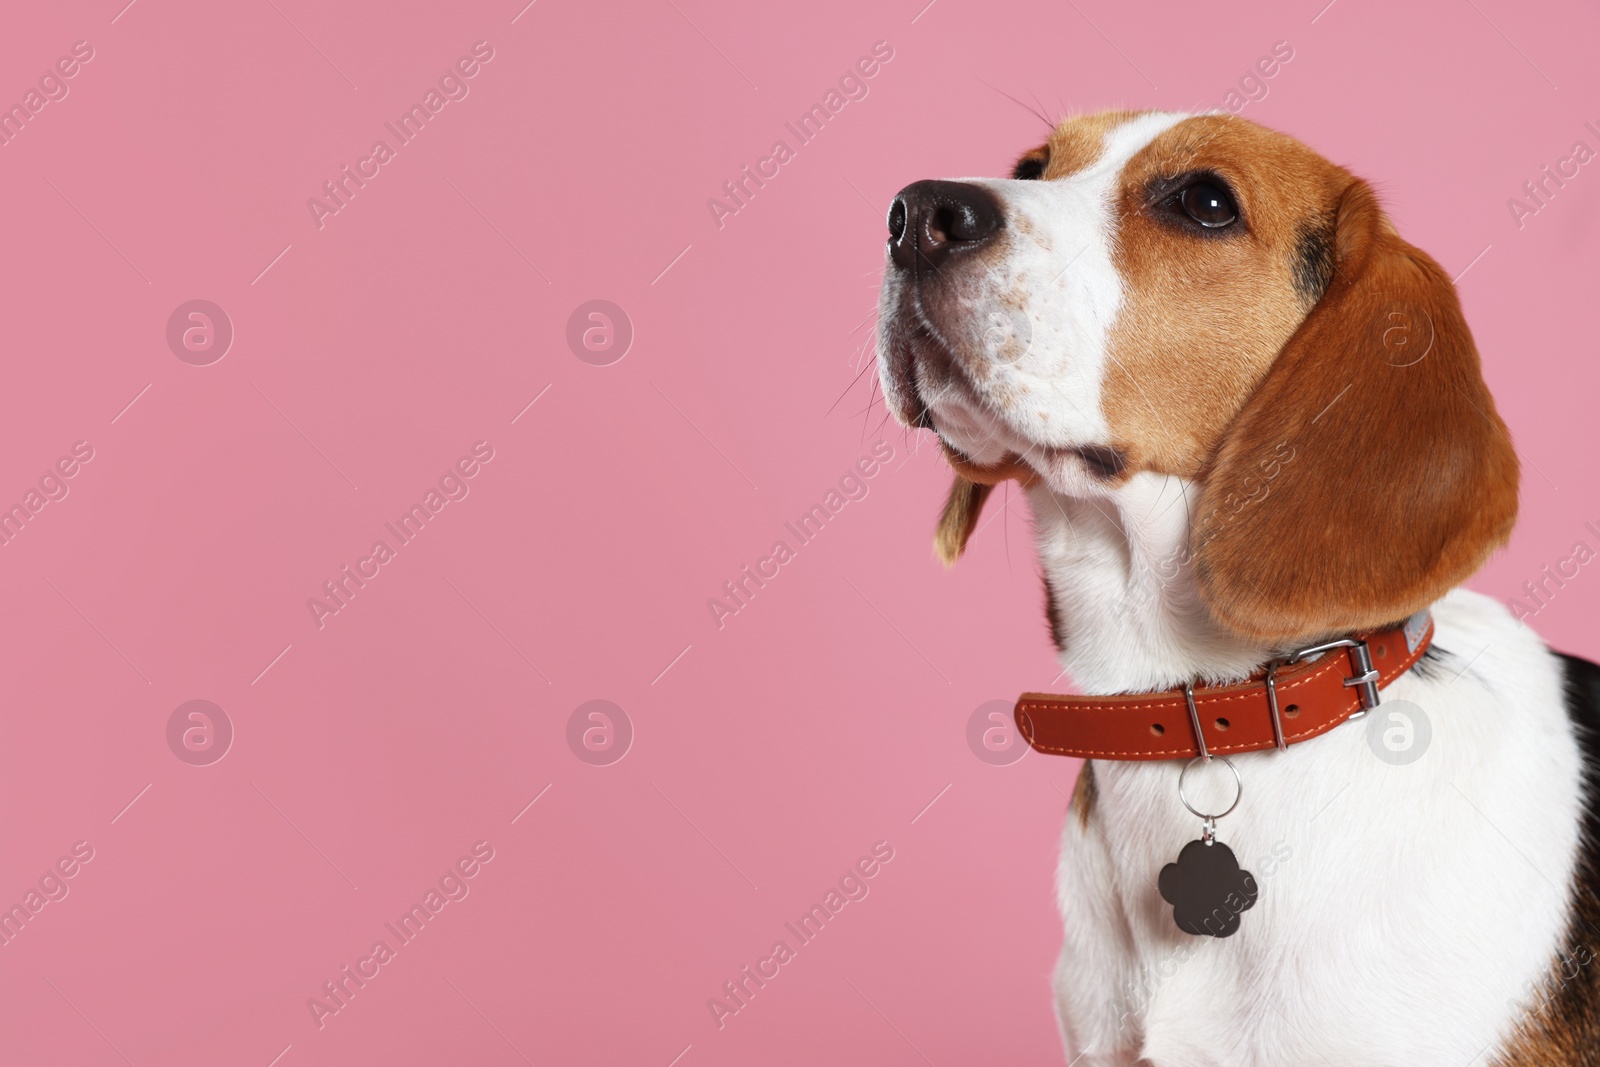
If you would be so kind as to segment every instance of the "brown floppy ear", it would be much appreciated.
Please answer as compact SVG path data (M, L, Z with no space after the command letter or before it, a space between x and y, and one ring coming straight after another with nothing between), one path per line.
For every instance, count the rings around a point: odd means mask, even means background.
M1517 509L1518 461L1506 429L1496 412L1452 284L1438 264L1395 234L1366 183L1355 180L1341 197L1328 235L1334 274L1325 291L1224 435L1212 463L1192 530L1192 547L1201 595L1222 625L1251 638L1276 640L1364 630L1403 618L1434 601L1474 572L1510 535Z
M934 540L935 553L947 568L953 566L962 554L980 516L983 505L993 488L992 484L974 483L958 474L954 479L937 524Z
M962 554L970 537L975 530L983 506L996 484L1009 479L1017 479L1024 488L1032 484L1037 476L1015 455L1008 452L998 464L988 467L977 466L941 440L945 457L956 473L937 525L934 541L935 553L947 568L953 566Z

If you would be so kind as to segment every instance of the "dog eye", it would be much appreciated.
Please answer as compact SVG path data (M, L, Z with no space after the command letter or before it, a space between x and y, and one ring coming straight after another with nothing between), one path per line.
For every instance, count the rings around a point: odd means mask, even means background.
M1185 213L1196 222L1209 229L1223 228L1233 223L1238 217L1237 207L1229 194L1217 185L1210 182L1202 181L1189 186L1180 194L1180 202Z

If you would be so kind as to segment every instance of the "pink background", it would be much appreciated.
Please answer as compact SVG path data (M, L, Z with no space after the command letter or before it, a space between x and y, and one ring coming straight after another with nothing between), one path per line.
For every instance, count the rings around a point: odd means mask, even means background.
M1047 981L1060 938L1049 892L1056 838L1077 764L1034 756L1000 767L976 759L964 732L975 707L1056 681L1023 507L996 510L962 566L943 574L928 545L946 474L933 448L885 423L864 368L889 198L917 177L1001 173L1044 127L1002 92L1047 110L1214 106L1281 39L1295 54L1242 114L1290 132L1377 182L1401 229L1454 272L1526 473L1519 534L1474 584L1507 600L1600 522L1594 451L1594 290L1600 166L1589 165L1519 230L1505 202L1600 121L1596 12L1580 4L1444 3L998 4L959 0L771 5L695 0L315 4L302 0L70 0L11 17L0 39L0 100L18 99L78 39L96 55L1 153L8 386L0 397L0 505L16 501L79 439L95 456L0 554L5 674L0 763L0 903L17 902L76 841L95 855L0 953L0 1059L27 1064L734 1064L1060 1062ZM319 631L305 604L480 439L495 450L469 489ZM305 204L480 39L495 51L469 88L319 231ZM869 888L719 1031L705 1005L878 840L895 850ZM319 1029L306 1004L475 843L495 849L469 889ZM823 132L719 231L705 203L882 39L895 55ZM881 438L896 458L720 631L706 604ZM1599 655L1600 570L1587 566L1534 621L1561 648ZM167 317L196 297L225 308L237 337L220 363L192 367L167 348ZM568 315L593 298L625 308L636 336L621 362L593 367L567 349ZM237 734L224 760L194 767L167 747L168 717L193 698L221 705ZM624 760L593 767L567 747L567 718L592 698L622 706L636 735Z

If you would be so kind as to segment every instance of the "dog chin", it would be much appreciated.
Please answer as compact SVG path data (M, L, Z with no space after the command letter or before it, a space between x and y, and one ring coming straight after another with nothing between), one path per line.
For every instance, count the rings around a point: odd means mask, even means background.
M944 336L935 333L922 315L901 311L886 320L880 334L879 356L885 395L898 421L907 428L932 430L947 448L978 468L1008 465L1018 458L1057 491L1073 493L1099 486L1120 469L1121 460L1112 449L1069 442L1041 442L1010 425L967 373L965 362Z
M970 407L963 404L934 405L927 421L946 448L976 468L1014 467L1019 461L1054 491L1072 496L1101 495L1121 474L1127 458L1114 448L1089 444L1062 444L1041 442L1017 433L980 406Z
M951 403L947 396L944 402L933 405L930 409L929 424L944 445L977 466L989 466L1001 462L1009 454L1017 454L1020 450L1014 446L1009 434L990 417L985 417L962 403Z
M909 428L931 429L946 447L978 466L996 465L1012 455L1028 452L1039 455L1044 446L1025 440L995 413L979 388L973 385L944 344L920 327L914 328L885 364L885 387L899 421Z

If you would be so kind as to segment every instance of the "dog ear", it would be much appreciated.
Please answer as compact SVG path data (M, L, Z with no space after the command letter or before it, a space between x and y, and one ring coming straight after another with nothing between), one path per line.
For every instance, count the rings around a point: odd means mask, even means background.
M1479 359L1449 276L1432 259L1397 236L1368 185L1357 180L1340 197L1330 231L1307 242L1333 270L1324 292L1224 435L1210 466L1192 530L1192 551L1201 595L1221 624L1251 638L1277 640L1365 630L1406 617L1434 601L1474 572L1510 535L1517 511L1518 459L1481 375ZM1310 266L1296 273L1303 279L1329 273Z
M934 551L946 568L952 567L963 553L968 540L976 527L984 502L992 491L994 485L971 482L957 473L953 481L937 525L934 540Z
M945 457L956 473L937 525L934 540L935 553L947 568L952 567L962 554L970 537L975 530L983 506L996 484L1009 479L1017 479L1024 488L1032 484L1037 476L1015 455L1008 452L997 465L986 467L976 465L941 440Z

